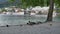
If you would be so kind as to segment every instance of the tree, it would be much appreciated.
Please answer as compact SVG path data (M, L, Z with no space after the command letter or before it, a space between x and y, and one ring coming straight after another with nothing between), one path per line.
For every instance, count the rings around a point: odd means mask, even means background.
M52 21L52 18L54 6L54 0L50 0L50 5L48 14L47 19L47 21Z
M46 22L47 21L52 21L52 18L54 6L54 1L58 9L59 6L60 8L60 1L59 3L60 0L50 0L50 6L47 18Z

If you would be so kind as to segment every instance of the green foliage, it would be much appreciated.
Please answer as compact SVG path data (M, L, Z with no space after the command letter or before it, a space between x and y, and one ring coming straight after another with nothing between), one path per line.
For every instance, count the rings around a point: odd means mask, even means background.
M39 6L43 7L46 3L49 4L49 1L47 0L20 0L21 4L20 6L23 8L29 7L32 6L32 7ZM8 0L11 2L15 2L15 0ZM16 4L19 5L19 4L20 3ZM46 1L45 3L43 2Z
M60 13L60 10L55 11L58 13Z
M60 7L60 0L55 0L55 4L59 4Z
M57 9L56 10L57 13L60 13L60 0L55 0L55 5Z
M8 0L8 2L12 2L11 3L15 2L15 0Z
M6 11L3 7L2 12L7 12L7 9Z
M28 7L29 6L34 6L32 7L37 6L44 6L44 0L22 0L22 2L21 0L22 4L26 4L24 5Z
M50 2L49 4L50 0L45 0L47 1L47 6L49 6Z
M41 6L42 7L46 5L46 6L50 6L49 5L50 0L19 0L20 2L21 3L17 3L17 6L21 6L23 8L24 6L24 8L32 6L34 7L37 6ZM56 6L59 7L60 7L60 0L54 0ZM16 1L17 0L7 0L12 3ZM21 5L19 5L19 4L20 4Z

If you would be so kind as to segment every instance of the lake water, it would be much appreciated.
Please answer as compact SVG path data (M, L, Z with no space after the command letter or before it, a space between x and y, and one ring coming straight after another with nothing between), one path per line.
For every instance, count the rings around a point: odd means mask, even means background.
M0 26L8 24L11 25L15 25L19 24L17 25L22 24L26 24L29 20L32 21L36 22L39 21L43 22L47 19L46 18L45 16L29 16L17 15L0 15ZM53 18L53 22L54 21L60 22L60 17L57 17Z

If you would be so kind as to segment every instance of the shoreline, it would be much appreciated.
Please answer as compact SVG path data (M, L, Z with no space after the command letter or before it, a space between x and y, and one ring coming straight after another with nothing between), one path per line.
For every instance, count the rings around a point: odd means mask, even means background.
M23 24L23 26L18 25L6 27L0 27L0 34L60 34L60 22L49 22L45 23L37 25L27 25ZM52 24L52 26L49 25Z
M6 27L6 25L10 26L8 27L15 26L32 26L37 25L41 25L41 23L37 24L30 25L26 23L27 24L23 24L17 25L19 24L13 25L7 25L9 24L4 25L0 26L1 27ZM42 24L49 24L52 23L50 24L56 23L60 23L58 22L53 21L51 22L42 22Z

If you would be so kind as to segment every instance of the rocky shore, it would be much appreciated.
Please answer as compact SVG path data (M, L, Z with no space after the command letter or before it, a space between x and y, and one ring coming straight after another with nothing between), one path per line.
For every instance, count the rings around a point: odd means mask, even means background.
M11 25L7 27L6 28L7 25L3 27L1 25L0 28L0 34L60 34L60 22L49 22L45 23L37 25L25 25L27 24L19 25L13 25L15 26Z

